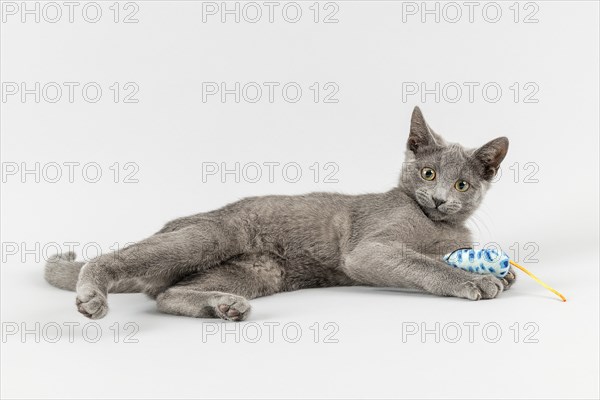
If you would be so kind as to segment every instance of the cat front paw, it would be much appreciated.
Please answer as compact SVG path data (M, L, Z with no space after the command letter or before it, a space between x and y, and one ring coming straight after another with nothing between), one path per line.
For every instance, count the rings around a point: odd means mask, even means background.
M508 272L502 280L501 280L504 286L504 290L508 290L515 282L517 278L517 277L516 273L512 267L511 266Z
M472 279L462 284L459 296L470 300L491 299L497 297L504 289L504 283L497 278L491 275L474 276Z
M87 286L78 288L77 293L76 303L78 311L85 316L91 319L102 319L108 312L108 307L106 295L101 290Z

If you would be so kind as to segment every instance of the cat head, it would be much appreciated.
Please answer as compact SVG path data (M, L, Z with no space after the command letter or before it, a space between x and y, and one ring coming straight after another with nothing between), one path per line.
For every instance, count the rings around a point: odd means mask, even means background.
M499 137L476 149L466 149L458 144L448 143L432 130L426 122L419 108L415 107L412 116L409 137L407 143L406 158L400 181L400 187L417 202L425 214L433 221L463 222L477 209L490 185L490 182L496 174L502 161L507 153L509 142L506 137Z

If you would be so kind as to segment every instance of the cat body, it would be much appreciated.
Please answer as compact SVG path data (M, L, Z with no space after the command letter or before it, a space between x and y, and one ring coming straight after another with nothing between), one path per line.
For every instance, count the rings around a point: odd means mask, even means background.
M462 297L473 300L495 297L514 282L515 276L512 270L503 281L489 275L478 275L448 267L442 260L443 255L458 248L469 247L472 241L465 222L479 205L508 148L507 138L499 138L476 150L467 150L456 144L448 144L427 125L419 109L414 109L404 165L399 186L387 192L352 196L335 193L314 193L298 196L267 196L246 198L217 210L177 219L166 224L160 231L146 239L114 253L103 255L85 264L77 261L72 253L54 257L46 265L46 279L55 286L77 291L78 311L93 319L103 317L108 310L107 292L144 292L156 299L159 310L168 313L197 317L216 317L237 321L245 319L250 311L249 299L304 288L362 285L420 289L437 295Z

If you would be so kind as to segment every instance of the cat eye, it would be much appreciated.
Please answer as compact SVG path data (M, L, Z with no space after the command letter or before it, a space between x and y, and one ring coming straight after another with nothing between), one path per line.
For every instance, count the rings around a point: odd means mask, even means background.
M470 184L464 180L460 180L456 181L455 185L454 185L457 191L464 192L468 190L470 186Z
M426 167L421 170L421 174L422 178L428 181L432 181L435 179L436 175L435 171L432 168Z

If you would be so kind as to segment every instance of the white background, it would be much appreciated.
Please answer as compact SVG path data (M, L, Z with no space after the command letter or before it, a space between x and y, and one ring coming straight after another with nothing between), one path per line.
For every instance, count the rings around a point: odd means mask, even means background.
M121 22L134 8L121 3L118 24L110 2L99 2L103 15L97 24L84 21L81 2L70 24L66 5L61 20L54 23L4 12L1 33L1 76L2 240L1 305L3 329L1 384L3 398L379 397L434 398L598 398L598 91L599 61L598 2L550 1L521 4L516 24L513 2L498 2L502 15L497 23L486 22L479 2L469 23L468 8L461 3L462 19L451 24L455 10L438 5L442 17L402 14L413 5L386 1L337 2L337 23L323 23L322 18L336 8L320 3L319 23L314 22L313 2L299 2L303 15L298 23L285 22L280 2L270 24L266 5L259 23L221 21L220 14L203 18L202 2L137 1L137 23ZM93 344L94 325L83 333L87 321L75 311L74 294L51 287L43 281L43 258L75 241L80 257L84 246L88 256L150 235L172 218L216 208L245 196L331 191L358 193L385 191L396 184L404 155L410 112L419 104L432 127L448 139L474 148L497 136L509 136L511 144L501 175L471 225L479 242L495 242L570 299L566 304L522 274L514 288L492 301L477 302L373 288L338 288L300 291L253 300L251 320L239 325L158 314L152 301L139 294L109 296L110 314L98 323L103 337ZM214 96L203 102L203 83L280 82L272 104L265 91L257 104ZM201 177L207 162L234 168L235 164L280 162L270 183L267 167L256 184L233 175ZM35 82L79 82L70 103L66 85L61 100L50 104L51 91L36 104L34 96L7 95L7 82L34 88ZM402 93L408 82L424 83L429 89L456 81L464 90L457 102L453 91L424 97ZM51 163L79 162L72 183L64 166L60 181L51 184L56 172L47 167L48 176L21 175L23 166L32 170L38 161L41 171ZM337 84L336 103L314 102L311 85ZM304 91L296 104L282 99L281 86L295 81ZM90 103L81 96L81 87L94 81L104 90L98 102ZM98 183L89 183L81 172L85 163L98 163L103 173ZM503 93L496 103L483 97L481 88L488 83L500 86ZM283 177L282 165L293 162L301 166L302 178L293 184L294 173ZM137 85L136 103L123 103L127 81ZM135 163L137 183L125 183L125 163ZM439 334L405 336L408 326L436 330ZM337 183L325 182L325 163L335 163ZM134 343L125 343L126 323L139 327ZM473 102L463 82L477 82ZM109 87L118 81L121 89L117 104ZM54 324L62 326L62 336L53 344ZM23 328L35 331L37 322L42 335L21 335ZM303 331L298 343L287 342L295 336L294 326ZM318 161L321 172L316 183L312 167ZM67 323L77 323L70 343ZM281 330L285 323L294 323L287 336ZM478 323L469 341L468 323ZM263 333L257 343L251 343L257 328ZM494 8L487 9L486 19L494 19ZM115 344L114 329L117 323L121 334ZM458 325L463 335L452 344ZM111 166L119 162L117 182ZM271 323L276 324L271 342L268 337ZM220 338L224 329L239 330ZM514 82L521 88L515 102ZM533 86L537 94L525 102ZM498 326L502 335L493 342ZM315 322L320 333L315 343Z

